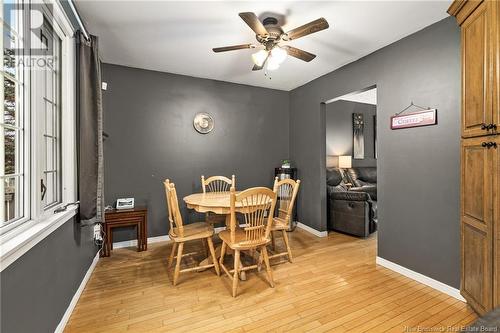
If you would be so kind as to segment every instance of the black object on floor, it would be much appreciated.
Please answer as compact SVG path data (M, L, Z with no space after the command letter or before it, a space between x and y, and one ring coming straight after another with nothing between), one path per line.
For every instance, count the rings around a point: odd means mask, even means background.
M461 331L462 333L473 332L500 332L500 306L477 320L472 324Z

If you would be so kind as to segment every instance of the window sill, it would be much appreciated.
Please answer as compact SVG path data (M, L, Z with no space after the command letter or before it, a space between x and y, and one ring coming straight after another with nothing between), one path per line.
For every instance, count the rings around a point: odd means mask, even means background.
M27 225L26 229L16 234L12 238L12 234L9 232L3 235L0 239L0 272L2 271L41 241L66 222L76 215L77 208L67 209L69 210L55 214L51 217L38 222L34 221L28 221L22 225Z

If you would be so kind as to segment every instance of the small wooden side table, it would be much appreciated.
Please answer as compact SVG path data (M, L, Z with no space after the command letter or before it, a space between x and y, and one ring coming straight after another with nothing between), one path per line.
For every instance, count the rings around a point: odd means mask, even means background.
M113 248L113 244L112 229L120 227L133 226L137 227L137 250L138 252L147 250L147 207L137 207L132 209L112 210L105 211L105 222L104 226L106 235L106 238L102 248L100 256L102 257L106 257L110 256L110 253Z

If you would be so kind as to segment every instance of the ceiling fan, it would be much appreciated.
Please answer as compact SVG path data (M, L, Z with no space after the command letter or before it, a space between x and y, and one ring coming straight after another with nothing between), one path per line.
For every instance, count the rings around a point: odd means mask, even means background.
M264 48L253 54L252 59L254 63L252 70L256 71L263 69L266 65L266 69L271 71L279 68L280 64L282 64L288 55L299 59L308 62L314 59L316 55L288 45L279 45L283 41L290 41L328 28L329 24L324 18L320 18L285 33L278 24L278 20L273 17L266 17L262 23L253 12L244 12L238 14L243 20L256 34L256 38L260 45L250 44L243 44L223 47L213 48L216 53L243 49Z

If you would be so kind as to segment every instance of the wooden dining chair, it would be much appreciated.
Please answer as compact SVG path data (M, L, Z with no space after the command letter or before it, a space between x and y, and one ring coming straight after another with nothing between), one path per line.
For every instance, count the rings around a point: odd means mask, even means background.
M232 187L236 188L236 184L235 175L232 175L231 179L224 176L213 176L206 178L202 175L201 177L201 181L203 193L216 193L229 192L230 188ZM206 215L206 222L212 225L225 222L225 216L208 212Z
M276 215L273 220L271 235L273 247L273 251L275 251L275 238L274 232L282 231L282 237L287 251L276 253L269 257L272 258L284 256L288 256L288 260L292 263L293 259L292 254L287 233L293 216L293 209L300 184L300 180L295 181L291 179L284 179L279 181L277 176L274 182L273 190L277 197L277 204Z
M218 233L223 242L221 250L221 255L219 263L223 270L232 280L232 296L236 297L240 272L258 268L257 264L249 266L245 266L241 265L240 256L240 251L255 250L259 251L265 263L268 280L271 287L274 287L273 275L270 265L266 246L270 241L270 235L272 224L272 217L276 202L276 193L269 189L264 187L259 187L251 188L236 194L233 186L230 191L230 208L231 216L229 228ZM224 265L224 259L227 247L233 250L234 254L234 270L228 270ZM236 217L237 209L242 218L243 226L239 227Z
M166 179L164 182L169 222L170 224L169 236L174 242L168 261L168 269L172 264L175 257L176 259L176 264L174 272L173 283L174 287L177 283L179 274L185 272L203 270L209 268L214 267L217 275L220 275L220 270L218 265L212 240L214 233L213 227L203 222L192 223L184 225L179 208L175 184ZM180 269L183 254L184 242L195 240L207 241L213 263L206 265L183 269ZM177 248L177 256L174 255Z
M210 192L220 193L223 192L229 192L231 187L236 187L235 176L236 175L232 175L231 179L224 176L213 176L206 178L202 174L201 179L203 193Z

